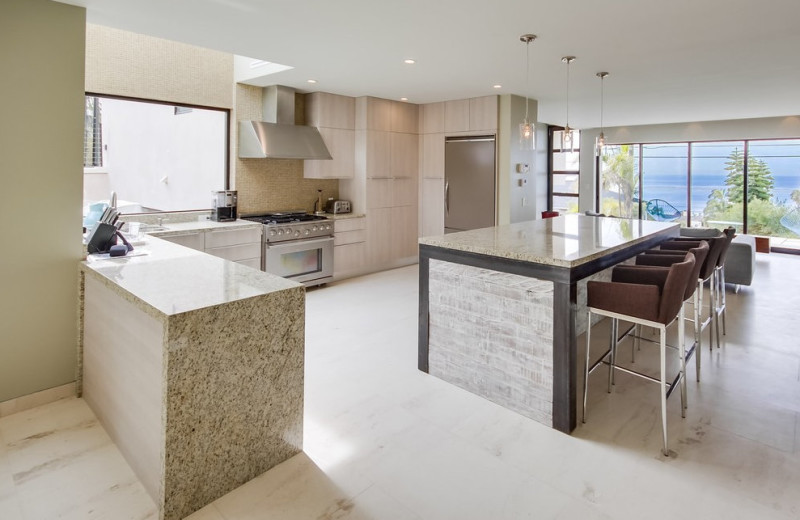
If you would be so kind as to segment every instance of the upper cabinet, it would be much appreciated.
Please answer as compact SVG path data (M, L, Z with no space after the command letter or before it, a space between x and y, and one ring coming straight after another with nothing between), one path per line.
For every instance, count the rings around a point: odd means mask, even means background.
M468 99L445 101L444 120L444 131L448 133L452 132L469 131L470 109L470 100Z
M485 96L476 98L449 101L442 103L433 103L425 105L422 109L423 119L420 127L425 134L442 132L450 134L462 132L468 132L487 131L496 132L498 125L498 96Z
M304 160L304 178L353 178L355 169L355 98L319 92L306 95L306 124L317 127L333 159L329 160Z
M393 107L394 102L390 100L372 97L360 97L356 101L359 105L357 112L356 124L355 129L360 130L392 131Z
M405 102L393 102L391 110L391 131L396 133L417 134L419 125L419 106L417 105Z
M351 97L337 95L321 92L307 94L305 111L307 124L311 126L330 128L347 129L351 130L355 129L355 99Z
M469 99L469 131L475 131L490 130L494 132L498 127L498 96L486 96L482 97Z

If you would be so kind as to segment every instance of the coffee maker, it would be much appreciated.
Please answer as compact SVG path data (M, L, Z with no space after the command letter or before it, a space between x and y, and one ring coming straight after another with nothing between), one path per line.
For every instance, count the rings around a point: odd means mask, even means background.
M210 220L219 221L235 221L237 218L237 191L233 190L214 191L212 215Z

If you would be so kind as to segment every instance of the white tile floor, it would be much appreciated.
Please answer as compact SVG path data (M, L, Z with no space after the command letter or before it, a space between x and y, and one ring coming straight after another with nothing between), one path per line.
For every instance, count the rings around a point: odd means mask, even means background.
M417 269L409 267L334 284L308 293L306 376L305 451L189 517L194 520L295 519L518 519L669 518L678 514L689 518L762 519L800 518L800 354L795 323L800 306L799 257L759 254L755 285L728 296L728 333L723 349L703 352L703 381L699 385L690 378L688 418L681 420L677 393L670 400L670 445L675 457L661 457L657 386L620 374L613 394L605 393L603 375L592 375L588 422L570 436L558 433L416 370ZM72 398L0 419L0 519L101 518L157 518L152 502L82 400ZM653 352L644 345L636 364L647 366ZM598 332L598 350L606 336Z

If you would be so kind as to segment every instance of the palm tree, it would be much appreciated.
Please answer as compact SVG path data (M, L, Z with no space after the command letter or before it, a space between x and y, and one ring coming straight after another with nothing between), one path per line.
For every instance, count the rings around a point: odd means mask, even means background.
M634 169L634 160L632 152L632 148L628 145L621 145L618 152L612 155L604 155L602 158L604 166L602 178L602 190L616 191L619 211L619 216L631 219L633 211L633 198L637 184L637 180Z

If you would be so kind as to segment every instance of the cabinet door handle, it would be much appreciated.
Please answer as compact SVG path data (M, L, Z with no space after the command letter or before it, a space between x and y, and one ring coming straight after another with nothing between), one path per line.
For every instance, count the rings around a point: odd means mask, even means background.
M449 183L446 179L445 186L445 195L444 199L446 215L449 215Z

